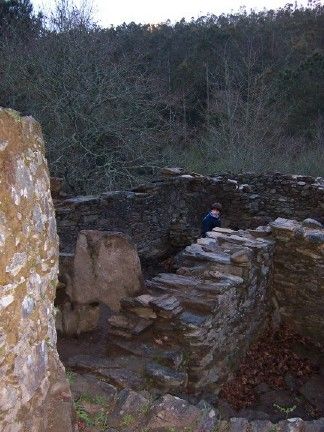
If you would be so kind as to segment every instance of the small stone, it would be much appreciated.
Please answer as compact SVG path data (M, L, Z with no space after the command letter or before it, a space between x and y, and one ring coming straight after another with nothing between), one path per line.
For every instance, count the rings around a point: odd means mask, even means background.
M299 227L298 221L281 218L277 218L276 220L270 223L270 225L272 228L274 230L290 232L295 232Z
M183 169L178 167L165 167L160 170L161 175L168 176L178 176L182 174L183 174Z
M314 231L306 232L305 237L308 241L316 244L320 244L324 243L324 230L312 230Z
M304 220L303 220L302 224L304 227L313 228L322 228L323 226L320 222L314 219L308 218Z
M0 140L0 151L4 151L8 145L8 141L4 140Z
M239 190L246 193L251 193L252 191L252 187L250 185L246 184L242 184L239 186Z

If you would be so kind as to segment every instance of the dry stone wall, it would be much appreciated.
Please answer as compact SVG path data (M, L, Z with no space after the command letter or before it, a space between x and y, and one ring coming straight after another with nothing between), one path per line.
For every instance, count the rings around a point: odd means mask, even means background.
M0 354L1 377L0 382L0 431L5 432L46 432L72 431L71 413L72 403L68 384L56 350L56 335L53 304L57 279L58 261L58 243L53 205L50 194L49 179L46 161L44 155L44 146L40 126L31 117L21 118L15 111L0 109Z
M215 392L237 366L250 344L264 327L268 301L267 292L271 264L272 242L264 239L257 239L247 233L218 228L209 233L207 237L188 247L179 256L177 260L178 272L161 274L146 282L146 291L139 296L122 300L122 312L109 318L109 332L111 343L125 350L135 353L141 357L152 357L152 361L146 364L146 372L149 378L166 390L183 391L187 388L194 393ZM163 354L154 348L155 341L160 341L163 347ZM157 357L168 363L169 368L158 363ZM165 358L168 351L169 360Z
M280 218L271 223L272 232L271 236L275 241L275 245L273 261L273 303L282 319L290 324L300 334L311 337L316 342L324 344L324 228L315 221L306 220L302 223L292 220Z
M128 234L137 245L141 258L150 258L159 257L169 253L172 248L181 248L191 243L199 236L202 216L209 210L211 202L220 201L224 207L223 226L242 229L254 227L267 223L278 217L294 218L301 221L307 218L322 219L324 214L324 180L320 178L274 174L265 175L243 174L238 176L226 175L205 177L195 174L185 174L178 170L165 170L165 173L177 175L167 176L150 184L141 186L129 191L103 193L98 196L78 197L56 200L56 214L62 252L69 253L74 252L77 237L80 230L109 230L120 231Z

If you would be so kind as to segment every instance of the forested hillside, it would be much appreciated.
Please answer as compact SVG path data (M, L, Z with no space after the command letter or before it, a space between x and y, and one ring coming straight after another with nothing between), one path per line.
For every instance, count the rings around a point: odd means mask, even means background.
M304 9L288 6L277 11L223 16L206 16L190 22L182 21L175 24L147 25L127 24L114 28L100 28L85 14L61 1L55 13L46 20L42 15L35 15L30 0L0 0L0 105L14 108L26 115L32 115L41 122L46 140L48 158L52 175L63 176L74 193L88 193L128 187L148 179L159 166L177 165L208 174L229 171L280 171L303 174L324 175L324 6L314 2Z

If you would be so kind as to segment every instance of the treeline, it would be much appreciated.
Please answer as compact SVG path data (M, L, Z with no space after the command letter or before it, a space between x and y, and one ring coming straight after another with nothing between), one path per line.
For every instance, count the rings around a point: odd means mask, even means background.
M217 17L212 15L189 22L183 20L175 24L139 25L132 23L106 29L96 25L89 14L68 4L68 0L60 0L54 13L46 19L42 14L36 16L29 0L0 0L0 105L11 107L40 121L46 138L47 154L52 175L63 176L74 193L88 193L131 186L148 179L163 165L177 165L204 173L231 171L281 171L324 176L324 6L315 2L304 8L294 8L290 5L277 11L244 13Z

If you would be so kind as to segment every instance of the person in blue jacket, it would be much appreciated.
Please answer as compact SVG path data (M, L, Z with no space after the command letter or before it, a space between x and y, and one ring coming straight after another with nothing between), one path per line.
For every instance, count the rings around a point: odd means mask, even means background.
M212 204L211 209L208 213L203 219L202 224L202 237L206 237L206 233L210 231L212 231L213 228L217 227L221 227L221 219L222 205L219 203L216 203Z

